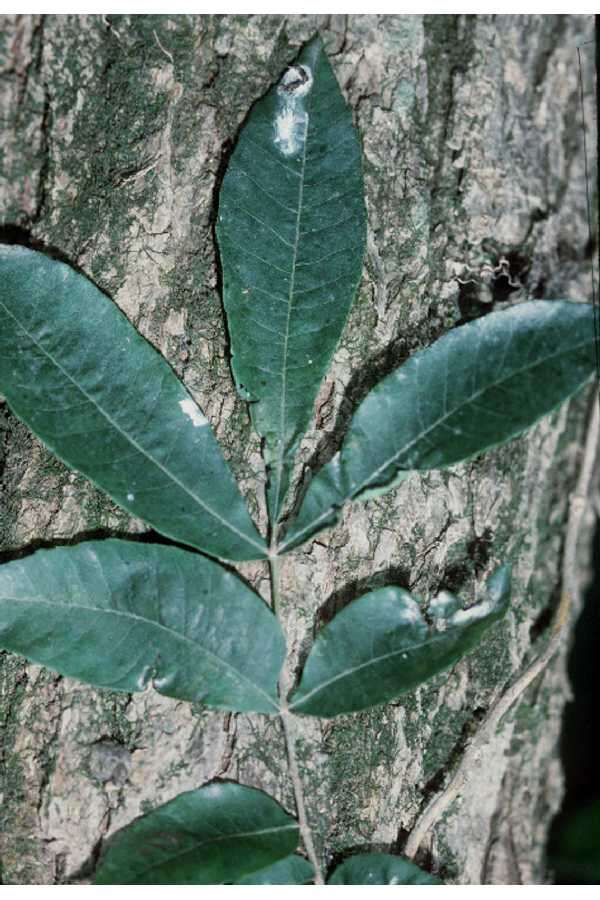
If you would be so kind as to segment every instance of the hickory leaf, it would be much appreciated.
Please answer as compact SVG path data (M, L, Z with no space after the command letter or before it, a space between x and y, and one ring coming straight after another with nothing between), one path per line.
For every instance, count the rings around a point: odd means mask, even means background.
M386 854L363 854L349 858L337 867L329 879L327 883L331 885L439 885L443 883L429 874L407 859Z
M281 885L304 884L310 883L314 877L314 868L307 860L297 854L293 854L265 868L239 879L234 883L247 885L260 884L277 884Z
M311 483L296 518L292 520L280 548L282 552L297 546L337 520L343 503L366 498L396 486L410 471L451 466L515 437L576 392L593 374L595 367L595 343L592 304L557 301L530 301L485 316L453 330L414 356L375 386L356 410L340 452L316 474Z
M219 557L239 560L263 558L266 544L258 534L206 418L166 362L132 326L114 303L86 278L63 263L22 247L0 245L0 387L14 412L68 465L82 472L133 515L139 516L161 533Z
M223 297L231 339L232 369L239 392L249 401L253 424L264 440L268 472L268 503L272 523L279 518L289 483L295 452L310 420L316 395L340 336L360 278L366 238L366 223L359 142L352 120L319 37L309 42L282 78L251 110L230 160L220 193L217 229L223 272Z
M161 694L231 710L277 713L277 681L285 653L285 641L278 621L261 599L222 566L202 556L173 547L107 539L39 552L0 566L0 646L84 682L121 691L140 691L150 684Z
M505 614L508 607L510 584L510 566L502 566L488 580L486 598L472 607L460 609L459 600L445 591L431 602L426 619L419 604L409 592L397 587L385 587L366 594L352 602L334 617L319 633L306 661L299 686L291 698L289 708L296 713L325 717L362 710L392 700L402 693L417 686L454 663L478 644L485 631Z
M270 548L259 534L203 413L164 360L93 283L71 267L32 250L0 245L0 387L14 412L67 464L84 473L124 508L168 537L223 560L269 560L271 610L245 583L219 563L176 546L110 539L39 552L0 566L0 646L95 686L130 692L151 688L170 697L242 713L280 714L290 779L307 859L297 854L300 827L271 797L252 787L216 782L180 795L138 818L103 843L95 884L282 885L324 881L319 865L348 839L339 816L325 823L324 791L303 787L303 763L309 759L295 715L334 717L392 701L460 660L508 610L510 566L502 566L487 580L487 594L466 609L454 595L443 591L426 606L399 586L375 589L346 606L318 634L304 664L299 685L284 704L278 694L293 677L277 612L297 631L291 602L283 598L279 557L337 521L344 502L374 498L400 484L411 472L453 465L514 437L569 397L594 373L594 307L562 301L524 303L454 329L380 382L358 407L340 451L317 473L281 541L280 529L295 458L359 283L366 242L366 219L359 139L320 39L315 38L250 112L240 132L221 187L216 225L234 379L262 442L266 466ZM441 883L405 858L369 852L346 860L330 875L329 885L437 884ZM253 739L255 724L243 719L241 748L229 743L219 770L229 770L231 756L248 772L247 750L265 743ZM283 784L277 761L264 754L259 768ZM300 597L303 588L292 571L284 581ZM321 836L313 841L310 822L319 823Z
M194 885L230 883L285 858L296 849L299 838L298 824L271 797L259 790L237 784L217 782L179 795L169 802L136 819L109 838L102 853L94 884L185 884Z

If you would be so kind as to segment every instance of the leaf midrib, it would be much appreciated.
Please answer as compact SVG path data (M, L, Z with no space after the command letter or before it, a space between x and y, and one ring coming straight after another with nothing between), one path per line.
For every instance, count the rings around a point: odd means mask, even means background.
M440 425L444 423L446 419L455 414L461 407L469 404L491 387L500 386L511 379L551 359L566 355L593 342L593 337L564 350L546 356L532 364L513 371L509 376L470 395L467 401L444 415L413 440L397 451L349 493L339 498L339 501L330 503L325 511L310 522L300 532L292 533L292 539L295 543L308 531L332 513L333 510L358 494L375 478L401 455L411 448L416 443ZM279 546L279 552L284 552L289 543L285 541ZM537 421L552 412L551 408L538 417ZM521 429L513 435L520 434ZM401 372L402 366L396 371Z
M296 214L295 233L292 248L292 257L288 298L288 307L286 319L283 350L280 414L280 436L279 440L276 470L275 509L275 519L279 519L281 501L280 497L285 453L284 439L287 411L287 369L291 321L294 304L295 292L295 279L298 253L300 242L300 225L303 207L303 198L308 142L308 132L310 120L309 112L305 109L306 120L304 126L302 161L299 176L298 201Z
M355 673L403 653L417 651L427 646L443 641L445 637L463 631L467 631L470 625L475 625L485 621L489 616L493 616L497 609L464 626L456 626L448 628L441 632L429 633L425 640L386 653L343 671L318 685L295 702L291 702L287 708L291 709L301 707L312 696L327 688L332 684L343 679L352 677ZM475 609L471 606L470 610Z
M289 824L245 832L223 834L217 837L211 837L197 843L191 848L182 850L167 857L163 862L148 866L142 870L139 874L147 873L160 868L165 865L169 865L173 861L191 853L195 853L204 846L223 841L270 834L293 830L298 830L298 824ZM246 875L260 870L252 869ZM283 857L279 857L277 861L290 854L286 853Z
M88 606L76 603L68 603L51 601L44 598L16 597L9 596L0 598L0 603L7 602L43 605L54 609L58 608L64 610L83 610L102 615L119 617L140 622L149 628L153 628L165 632L176 639L197 650L198 648L223 668L235 674L239 680L248 685L268 700L269 704L274 710L278 710L277 704L273 700L265 691L232 665L202 644L173 629L154 620L146 618L137 614L111 608L107 609L93 606Z
M145 450L134 438L121 428L109 413L105 411L91 394L77 381L27 328L4 302L0 300L0 304L17 325L33 343L51 362L99 412L119 434L135 448L141 455L152 463L204 510L226 528L243 540L260 551L264 556L264 547L245 534L221 516L215 510L192 491L158 460Z
M411 441L406 444L398 451L393 454L353 491L353 495L357 494L371 481L400 456L405 453L437 427L444 424L446 420L457 413L462 407L467 406L491 389L502 386L507 382L529 370L557 357L568 355L581 347L593 342L593 339L569 347L568 351L564 350L544 357L536 362L514 370L506 377L485 386L471 394L466 401L446 413Z

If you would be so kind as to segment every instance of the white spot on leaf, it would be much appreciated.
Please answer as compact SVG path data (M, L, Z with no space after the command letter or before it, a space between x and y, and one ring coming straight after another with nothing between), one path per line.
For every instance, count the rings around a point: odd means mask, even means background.
M402 599L402 605L401 614L403 621L409 624L416 624L422 622L422 616L419 605L411 596L404 596Z
M306 96L311 89L313 81L311 69L307 65L290 66L282 77L277 92L298 97Z
M277 90L278 100L278 108L274 123L275 129L274 143L284 156L293 156L301 152L305 141L308 122L308 114L304 108L304 99L312 89L313 77L310 68L304 65L290 67L284 74Z
M133 502L135 499L135 495L131 492L127 494L127 499L129 502Z
M208 425L208 421L194 401L191 399L186 399L179 402L179 406L184 413L192 422L195 427L202 427Z
M442 632L446 630L449 620L459 607L459 600L449 592L441 591L437 596L430 601L428 611L429 615L433 620L433 627L435 631Z
M464 626L476 621L482 619L491 614L494 610L494 603L488 599L486 599L471 607L455 612L448 623L453 626Z

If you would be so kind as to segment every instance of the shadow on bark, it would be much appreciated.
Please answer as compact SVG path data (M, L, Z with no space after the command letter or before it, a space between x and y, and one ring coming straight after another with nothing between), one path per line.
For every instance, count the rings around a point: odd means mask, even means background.
M594 578L586 593L583 609L576 626L568 664L568 669L574 697L565 709L561 739L561 757L565 780L565 794L562 806L552 825L548 845L548 864L554 884L600 884L600 770L597 763L600 750L600 725L598 715L598 685L600 681L600 657L598 653L598 640L600 633L600 527L596 531L593 548L593 564Z

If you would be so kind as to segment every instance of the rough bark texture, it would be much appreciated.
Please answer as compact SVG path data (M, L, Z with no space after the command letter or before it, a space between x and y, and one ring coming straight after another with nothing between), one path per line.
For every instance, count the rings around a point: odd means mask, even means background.
M332 369L319 397L315 429L306 438L298 475L332 453L355 404L380 376L461 320L520 297L588 297L582 141L578 121L577 44L592 38L592 17L203 17L22 17L0 19L1 217L81 265L167 358L206 411L258 518L264 526L261 450L232 386L212 224L219 179L238 128L253 101L275 81L303 41L320 29L362 136L370 228L364 280ZM440 785L492 699L542 644L557 599L568 496L577 468L589 394L585 393L521 438L466 465L416 478L381 499L347 509L339 526L285 561L283 576L286 625L298 655L305 654L316 624L367 587L397 583L425 597L442 587L455 589L469 603L493 567L507 558L515 562L512 612L480 649L442 676L391 706L325 723L305 721L300 755L318 844L327 863L347 848L400 849L421 805ZM152 805L218 775L265 788L293 810L279 723L259 716L224 715L145 693L131 697L96 691L2 653L0 660L0 850L4 883L44 883L89 876L101 839ZM449 881L465 883L545 882L544 838L563 791L557 741L568 685L562 656L530 690L487 747L467 789L437 827L423 863ZM39 546L141 529L81 477L58 463L2 405L0 540L4 560ZM267 567L248 563L242 571L267 596Z

